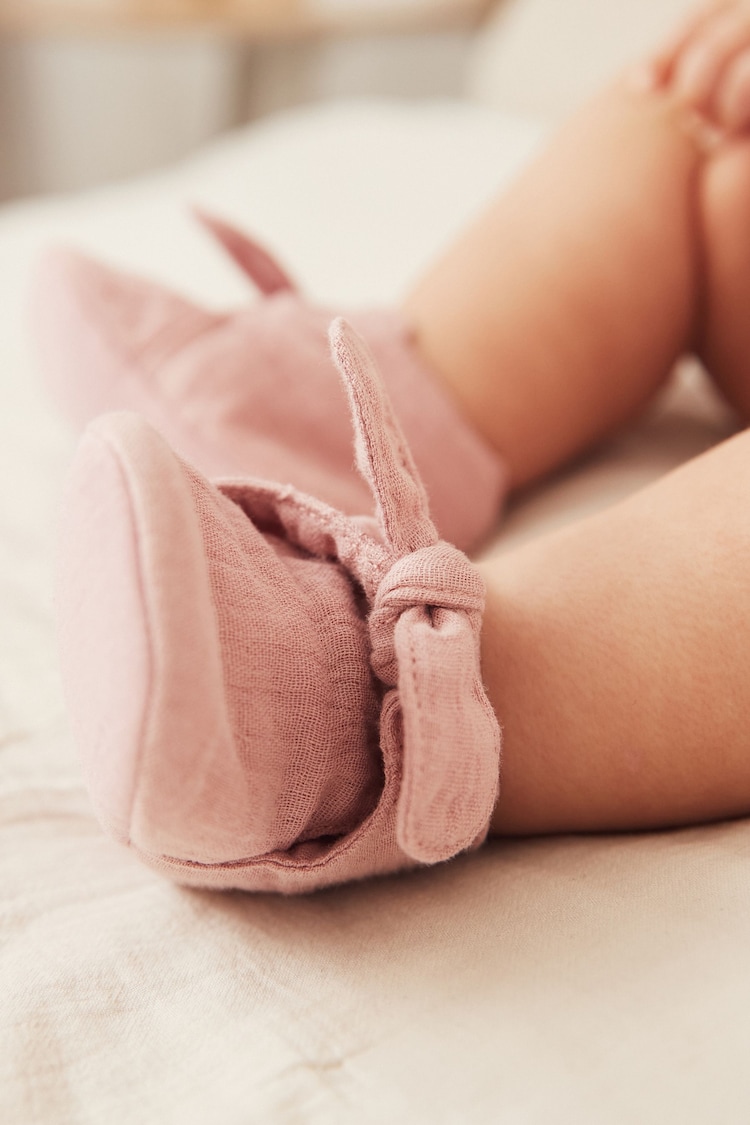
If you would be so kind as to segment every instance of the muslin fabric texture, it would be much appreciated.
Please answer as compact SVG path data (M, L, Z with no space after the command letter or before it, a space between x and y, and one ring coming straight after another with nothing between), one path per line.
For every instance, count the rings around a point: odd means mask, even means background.
M104 826L159 869L187 885L294 892L447 859L484 841L498 795L500 729L482 685L479 646L485 587L476 569L457 548L439 539L416 468L365 343L340 319L331 328L332 353L346 385L356 437L356 460L375 500L376 517L351 518L288 487L249 481L212 485L135 414L105 416L90 427L75 463L68 492L59 594L64 675L73 723L86 763L93 801Z
M107 267L74 250L54 247L41 257L32 292L33 332L47 386L66 414L79 426L107 410L133 409L147 417L175 448L209 476L251 475L292 485L352 515L370 512L371 495L353 466L348 408L328 350L327 329L335 313L305 301L283 269L262 247L225 222L199 212L197 218L258 289L261 299L225 315L206 311L163 286ZM481 543L496 524L506 483L502 461L463 416L454 400L417 354L410 328L396 309L359 310L347 315L373 351L426 485L433 516L442 536L467 551Z

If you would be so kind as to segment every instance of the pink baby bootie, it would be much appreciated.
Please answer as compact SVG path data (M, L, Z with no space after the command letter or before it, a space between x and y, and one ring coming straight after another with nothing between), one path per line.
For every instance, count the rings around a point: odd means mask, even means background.
M205 311L156 284L121 274L70 250L50 250L38 269L32 299L33 322L45 379L56 400L77 424L84 425L101 412L121 408L142 413L182 455L210 476L251 475L290 484L352 515L369 511L370 496L352 464L348 407L328 349L327 328L335 314L308 305L269 254L227 224L201 215L202 222L260 290L262 299L240 310L222 315ZM498 457L462 416L455 402L419 358L408 328L398 311L361 311L349 318L373 351L428 492L432 512L441 535L466 551L486 537L498 517L504 486L504 471Z
M466 556L439 538L429 515L425 492L368 350L343 320L331 328L331 347L346 388L355 428L357 462L374 500L378 518L348 516L287 486L255 481L209 483L136 414L103 415L87 429L74 463L66 499L58 601L66 696L96 811L105 829L180 884L297 893L356 878L445 860L484 841L497 797L500 729L481 682L479 644L485 587Z

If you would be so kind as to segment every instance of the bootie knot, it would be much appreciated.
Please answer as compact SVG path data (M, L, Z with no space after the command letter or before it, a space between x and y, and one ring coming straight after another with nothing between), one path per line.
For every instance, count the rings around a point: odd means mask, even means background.
M486 835L497 796L501 731L482 684L479 641L485 593L482 577L462 552L440 539L429 514L428 498L371 356L341 320L331 326L331 349L343 378L351 405L358 468L371 487L382 539L392 562L376 581L368 621L371 643L371 667L386 688L381 714L381 749L385 760L400 763L401 785L396 806L395 830L398 847L414 861L435 864L481 842Z
M391 688L398 684L398 661L395 643L395 630L401 618L405 617L403 628L420 621L433 628L442 628L452 615L463 615L472 633L478 633L485 602L485 590L481 577L463 553L444 540L420 549L398 559L384 577L377 590L369 621L372 650L371 665L379 679Z

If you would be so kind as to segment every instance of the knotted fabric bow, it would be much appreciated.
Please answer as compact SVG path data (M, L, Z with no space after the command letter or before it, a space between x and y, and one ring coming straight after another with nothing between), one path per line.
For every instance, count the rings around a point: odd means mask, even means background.
M378 525L389 557L377 579L369 620L373 671L387 687L381 718L381 745L385 758L402 757L402 781L396 809L396 839L401 850L416 862L435 863L483 842L497 798L501 739L499 726L482 684L479 643L485 593L482 578L463 553L440 539L429 515L427 496L368 349L343 320L336 320L329 331L332 352L347 389L354 423L357 466L373 490Z

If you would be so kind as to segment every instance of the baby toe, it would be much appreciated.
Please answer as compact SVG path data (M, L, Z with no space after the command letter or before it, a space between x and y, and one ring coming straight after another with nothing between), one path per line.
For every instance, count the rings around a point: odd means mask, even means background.
M714 0L692 12L687 19L683 19L677 27L660 43L647 60L647 65L650 71L661 84L669 82L675 73L678 63L687 50L716 18L717 14L729 8L729 0Z
M695 31L674 63L672 79L673 90L678 98L693 109L710 114L727 73L736 57L750 45L750 5L736 4L726 8L722 8Z

